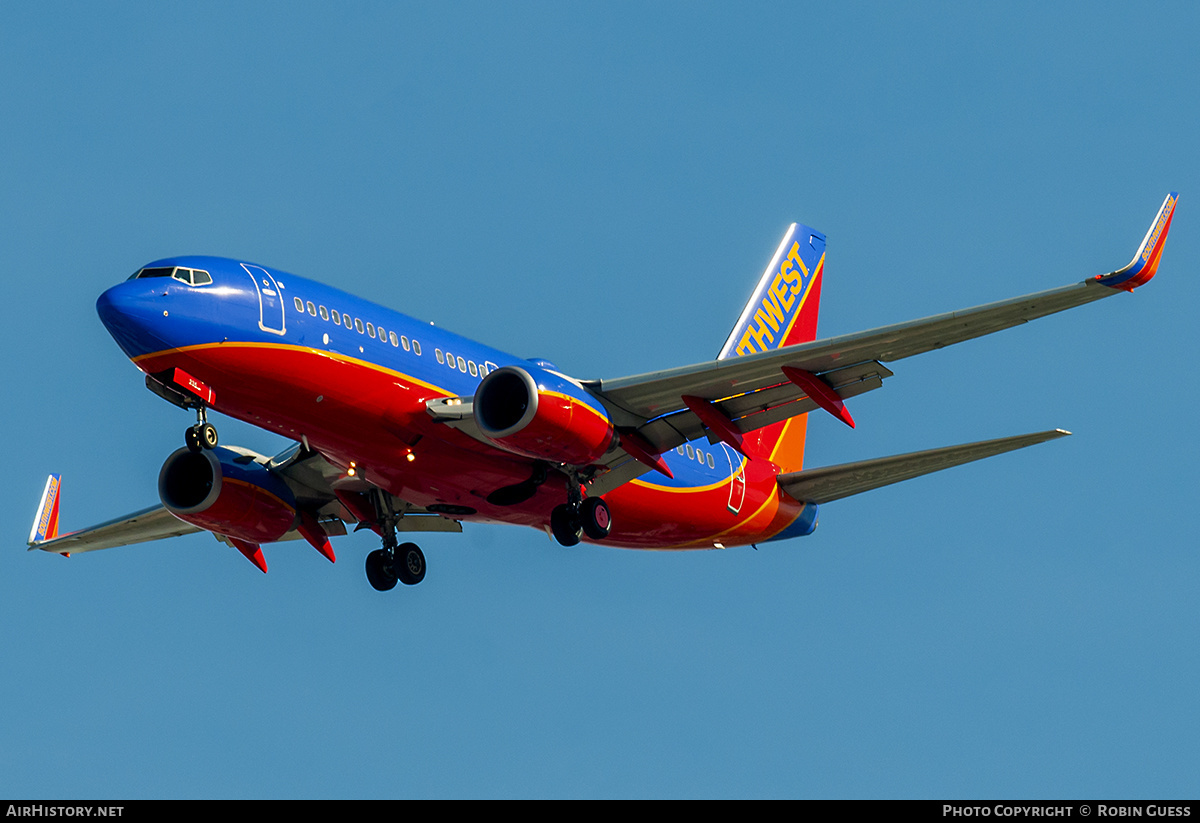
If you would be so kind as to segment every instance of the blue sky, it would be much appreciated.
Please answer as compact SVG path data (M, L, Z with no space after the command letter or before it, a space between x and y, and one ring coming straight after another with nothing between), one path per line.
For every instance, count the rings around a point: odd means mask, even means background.
M10 345L0 365L5 391L7 551L0 553L0 795L31 797L785 796L790 797L1195 797L1200 760L1196 434L1198 115L1195 8L1187 4L701 4L224 4L45 4L0 7L0 261ZM816 466L1059 426L1076 436L825 506L813 537L751 549L671 554L557 546L533 530L476 527L421 539L431 570L420 587L377 594L361 570L372 535L340 538L334 567L304 545L267 547L268 576L206 535L61 559L23 550L45 474L64 473L63 528L78 528L155 503L157 470L192 418L150 394L94 314L96 296L149 260L187 252L240 257L330 283L524 356L546 356L577 377L617 377L714 357L788 222L802 220L830 238L819 334L842 334L1071 283L1125 264L1168 190L1182 195L1159 275L1145 290L897 364L885 388L849 403L859 427L813 418L807 464ZM286 441L220 417L221 440L272 454Z

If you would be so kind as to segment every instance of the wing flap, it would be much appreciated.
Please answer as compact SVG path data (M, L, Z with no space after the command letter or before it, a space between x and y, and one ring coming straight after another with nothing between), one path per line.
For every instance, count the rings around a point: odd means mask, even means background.
M753 392L720 400L714 403L744 435L769 425L820 408L796 385L788 381ZM707 435L710 443L717 443L719 438L709 433L695 414L686 408L651 421L637 430L645 439L661 452ZM822 376L843 400L882 387L882 380L894 374L875 360L827 372Z
M1060 429L941 448L783 474L776 479L782 490L797 501L822 504L927 474L1066 436L1071 433Z

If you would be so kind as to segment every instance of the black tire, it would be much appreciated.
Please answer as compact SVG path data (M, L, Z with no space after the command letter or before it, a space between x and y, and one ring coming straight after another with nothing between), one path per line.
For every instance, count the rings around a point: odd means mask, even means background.
M426 572L426 561L421 549L414 543L406 543L399 546L395 555L394 571L398 580L406 585L416 585L424 579Z
M568 506L564 504L555 507L552 511L550 520L551 530L555 538L561 545L569 547L579 544L582 530L582 524L577 513Z
M199 452L203 449L197 428L193 426L185 430L185 443L187 448L193 452Z
M397 577L387 560L385 552L381 549L370 552L366 559L366 576L371 586L378 591L387 591L395 587L397 582Z
M218 444L218 436L216 428L212 423L205 423L200 426L199 435L200 444L207 449L214 449Z
M583 531L591 540L602 540L609 535L612 525L611 513L606 504L600 497L586 499L580 508L580 516Z

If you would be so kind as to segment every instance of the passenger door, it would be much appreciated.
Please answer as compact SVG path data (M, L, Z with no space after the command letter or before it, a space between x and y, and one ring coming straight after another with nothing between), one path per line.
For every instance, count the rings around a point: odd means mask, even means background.
M262 267L243 263L242 267L254 281L260 304L260 314L259 329L279 335L285 334L285 309L278 285L272 275Z

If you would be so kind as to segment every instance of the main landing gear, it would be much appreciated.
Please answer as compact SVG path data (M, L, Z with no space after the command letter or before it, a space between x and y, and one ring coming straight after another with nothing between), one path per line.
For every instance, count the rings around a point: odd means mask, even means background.
M569 486L568 503L555 507L551 513L550 523L553 536L562 546L573 546L579 543L584 534L592 540L603 540L610 533L612 524L611 513L606 503L598 497L584 499L577 485L573 483Z
M426 571L426 561L421 549L414 543L397 544L395 523L398 519L391 507L389 498L377 489L373 495L378 517L379 532L383 542L383 547L368 554L365 565L366 575L371 586L379 592L393 589L398 581L406 585L415 585L424 579Z
M188 449L197 453L203 449L214 449L218 444L218 434L215 426L207 421L205 408L201 405L197 410L197 423L185 430L185 442Z

